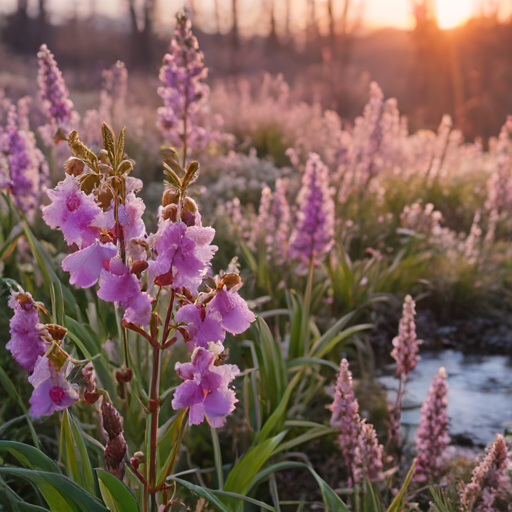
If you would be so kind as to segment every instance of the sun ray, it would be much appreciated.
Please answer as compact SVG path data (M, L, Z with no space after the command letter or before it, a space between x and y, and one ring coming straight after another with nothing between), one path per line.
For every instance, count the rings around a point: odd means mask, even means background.
M472 16L473 12L473 0L436 0L436 13L439 26L443 29L449 29L462 24Z

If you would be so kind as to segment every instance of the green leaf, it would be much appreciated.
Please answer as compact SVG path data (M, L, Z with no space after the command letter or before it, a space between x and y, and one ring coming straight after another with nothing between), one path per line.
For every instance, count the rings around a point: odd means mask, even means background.
M178 478L170 476L167 480L172 480L176 482L182 486L190 490L199 496L205 499L212 505L222 512L233 512L232 509L228 508L225 504L214 495L212 491L203 487L194 484L185 480Z
M33 442L36 447L41 448L41 444L36 432L34 426L27 409L24 401L17 392L16 388L2 367L0 367L0 383L11 398L15 401L17 401L20 407L24 413L31 435Z
M105 503L111 512L139 512L140 509L136 499L127 487L117 478L101 468L97 468L96 471L102 497Z
M188 409L183 409L176 415L158 442L159 458L159 467L157 475L157 485L161 484L172 470L186 427ZM162 460L165 461L160 465Z
M231 470L224 486L224 491L229 492L246 495L250 489L253 479L261 468L273 454L287 433L287 430L272 438L268 439L262 443L251 447L235 466ZM227 504L231 503L235 509L235 506L231 498L225 498Z
M219 489L222 490L224 485L224 475L223 470L221 449L218 434L216 428L210 427L214 452L214 457L216 470Z
M256 475L252 483L251 488L259 483L269 477L270 474L283 469L296 468L303 468L308 470L316 480L321 492L326 512L349 512L348 508L345 504L329 485L320 477L312 467L306 464L297 462L282 462L273 465L267 468Z
M318 427L312 428L307 432L292 439L286 442L281 444L274 453L275 454L283 451L287 451L301 444L323 436L338 433L339 435L339 428L323 426Z
M55 462L38 449L26 444L12 441L0 441L0 452L10 452L25 468L29 469L56 473L60 473L60 470Z
M48 509L35 505L30 504L21 499L19 495L14 492L1 478L0 481L0 495L5 494L9 500L10 503L13 507L12 512L49 512Z
M330 367L337 372L339 370L339 366L332 362L324 359L314 358L309 358L303 357L305 358L297 358L287 362L286 366L290 369L297 367L308 366L314 364L318 364Z
M82 433L69 411L65 409L62 416L60 450L60 457L72 479L93 494L95 490L94 475L85 444L82 437Z
M396 496L387 510L387 512L399 512L401 509L404 503L405 494L414 474L416 467L416 460L415 458L407 474L403 484L400 490Z
M36 485L47 502L52 512L108 512L108 509L95 497L70 479L62 475L54 473L17 468L1 467L0 474L15 476L29 480Z

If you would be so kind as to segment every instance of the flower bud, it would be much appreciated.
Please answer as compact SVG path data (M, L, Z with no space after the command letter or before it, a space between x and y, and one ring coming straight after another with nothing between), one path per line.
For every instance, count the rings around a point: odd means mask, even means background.
M103 427L107 434L109 439L113 439L123 433L122 419L119 413L111 403L107 402L104 397L101 408Z
M121 384L126 383L132 382L131 381L133 377L133 373L131 369L127 368L125 371L119 370L116 373L116 377L117 381Z
M219 282L218 289L224 287L222 286L226 286L226 289L229 290L238 285L241 283L241 279L239 275L240 274L232 273L228 273L221 277L221 278Z
M97 402L101 395L97 392L91 392L87 391L83 394L84 400L87 404L92 405Z
M176 222L177 218L177 214L178 208L176 204L170 204L163 209L161 215L164 220L170 219L171 221L172 222Z
M67 332L66 328L56 324L46 324L45 327L46 330L53 340L58 341L62 341L64 338Z
M142 272L146 270L149 266L148 261L138 260L133 263L131 269L131 273L135 274L136 275L140 278Z
M166 191L165 189L162 199L162 206L166 207L172 204L178 204L179 198L179 193L177 190L171 189L167 189Z
M127 451L127 445L122 433L120 435L108 441L104 453L105 469L119 479L122 480L125 470L125 463L124 459Z
M70 175L77 177L83 172L85 165L83 161L74 157L70 157L64 164L65 172Z

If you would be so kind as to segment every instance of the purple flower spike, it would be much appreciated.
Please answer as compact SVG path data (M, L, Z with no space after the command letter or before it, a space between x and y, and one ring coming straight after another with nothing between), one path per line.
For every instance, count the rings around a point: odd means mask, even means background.
M465 487L461 495L461 510L464 512L489 512L495 510L494 506L495 500L507 491L510 487L510 481L508 475L508 462L509 456L505 439L502 435L496 434L495 439L488 451L486 456L481 462L473 471L471 482Z
M397 361L397 366L396 375L400 378L406 379L409 373L414 370L420 358L418 355L419 349L419 345L424 342L416 337L415 308L415 303L410 295L406 295L403 307L403 313L399 325L399 331L398 336L393 339L393 344L394 348L390 355Z
M14 310L14 315L10 321L10 330L11 338L6 347L12 354L15 360L23 367L32 373L38 357L44 354L46 345L42 337L43 331L39 318L37 306L29 293L21 291L12 293L8 302L9 307Z
M219 353L225 348L220 344L210 344L210 350L199 346L193 351L191 363L182 364L177 362L176 367L178 374L185 382L176 388L172 404L175 410L186 408L190 408L189 420L191 424L199 424L203 422L205 415L209 424L215 428L221 427L225 424L227 416L234 410L237 401L234 390L228 388L229 383L239 374L238 366L225 364L218 366L214 364Z
M97 281L105 264L109 262L117 253L117 248L113 243L109 242L104 244L97 240L95 243L66 257L62 263L62 269L70 273L70 283L82 288L88 288L94 285Z
M148 293L141 292L140 283L136 276L130 272L122 263L120 259L112 259L108 266L108 270L102 270L99 283L98 297L107 302L116 302L121 304L125 310L124 320L142 326L148 326L151 315L151 307L152 299Z
M442 466L442 457L449 441L448 430L447 401L446 397L448 389L446 381L446 373L445 368L441 367L438 374L434 376L427 396L421 408L420 415L420 423L416 434L417 464L414 479L418 481L424 481L438 476Z
M174 223L168 220L162 222L156 236L157 240L155 246L158 255L155 260L149 263L148 274L149 282L153 281L160 286L172 285L176 288L184 286L195 292L207 273L211 259L218 248L210 244L214 237L215 231L212 227L187 226L182 222Z
M218 311L222 319L222 327L227 331L233 334L238 334L242 333L248 329L250 325L256 318L253 312L249 310L246 302L237 292L235 288L228 290L224 286L215 296L207 306L207 311L211 312Z
M222 326L222 319L221 315L218 311L210 309L206 309L202 306L193 304L189 304L180 308L175 315L175 321L187 324L187 330L191 340L191 345L207 348L209 342L222 342L225 338L225 332Z
M34 390L29 401L31 405L30 410L30 414L35 417L48 416L52 415L55 411L59 411L69 407L78 400L79 396L75 386L65 379L73 367L68 362L58 371L50 360L44 356L40 356L37 361L33 374L29 378L29 382L33 385Z
M93 221L101 212L101 210L94 200L92 195L86 195L80 188L79 182L72 176L68 176L53 189L48 190L47 193L52 203L42 209L43 213L43 220L53 229L60 228L68 245L77 244L79 248L84 248L95 242L99 235L99 230L91 225Z
M67 132L72 129L72 122L77 115L73 111L73 104L69 97L69 93L64 81L62 74L58 67L53 54L49 50L47 46L43 44L37 54L39 66L38 79L39 90L42 101L43 110L49 121L49 125L43 127L42 134L48 144L52 141L55 134L59 128Z
M332 197L332 191L329 185L328 169L322 162L317 154L311 152L302 181L302 187L298 197L298 208L297 221L291 237L290 246L290 255L300 261L303 267L307 267L311 262L315 263L329 252L334 242L334 203Z
M378 443L377 435L373 425L367 423L364 419L360 424L360 430L356 447L354 451L354 460L353 473L355 484L361 484L367 478L372 482L378 481L382 479L383 459L384 447Z
M352 375L349 369L349 364L347 360L343 359L340 364L340 368L338 373L334 400L330 408L332 415L330 422L330 426L339 428L340 432L338 439L338 443L344 456L347 467L351 468L358 436L360 419L359 416L359 405L355 397L352 381Z
M33 133L27 130L26 121L14 105L8 111L6 127L0 127L0 167L3 167L3 175L0 179L1 187L10 190L17 205L25 214L32 214L39 203L41 192L41 187L47 179L47 166L43 154L36 146L36 141Z

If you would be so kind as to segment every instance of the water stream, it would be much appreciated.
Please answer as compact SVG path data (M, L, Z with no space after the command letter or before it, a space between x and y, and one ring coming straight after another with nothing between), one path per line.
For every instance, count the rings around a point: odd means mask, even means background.
M448 412L450 420L450 435L462 435L477 444L485 445L492 440L496 432L503 433L504 427L512 425L512 359L505 356L487 356L465 355L456 351L448 350L440 352L424 353L416 369L410 374L404 399L403 425L410 428L410 436L412 436L419 421L419 408L426 395L433 375L437 373L440 366L444 366L447 372L449 388L448 401ZM379 379L389 391L390 399L396 398L397 380L391 375Z

